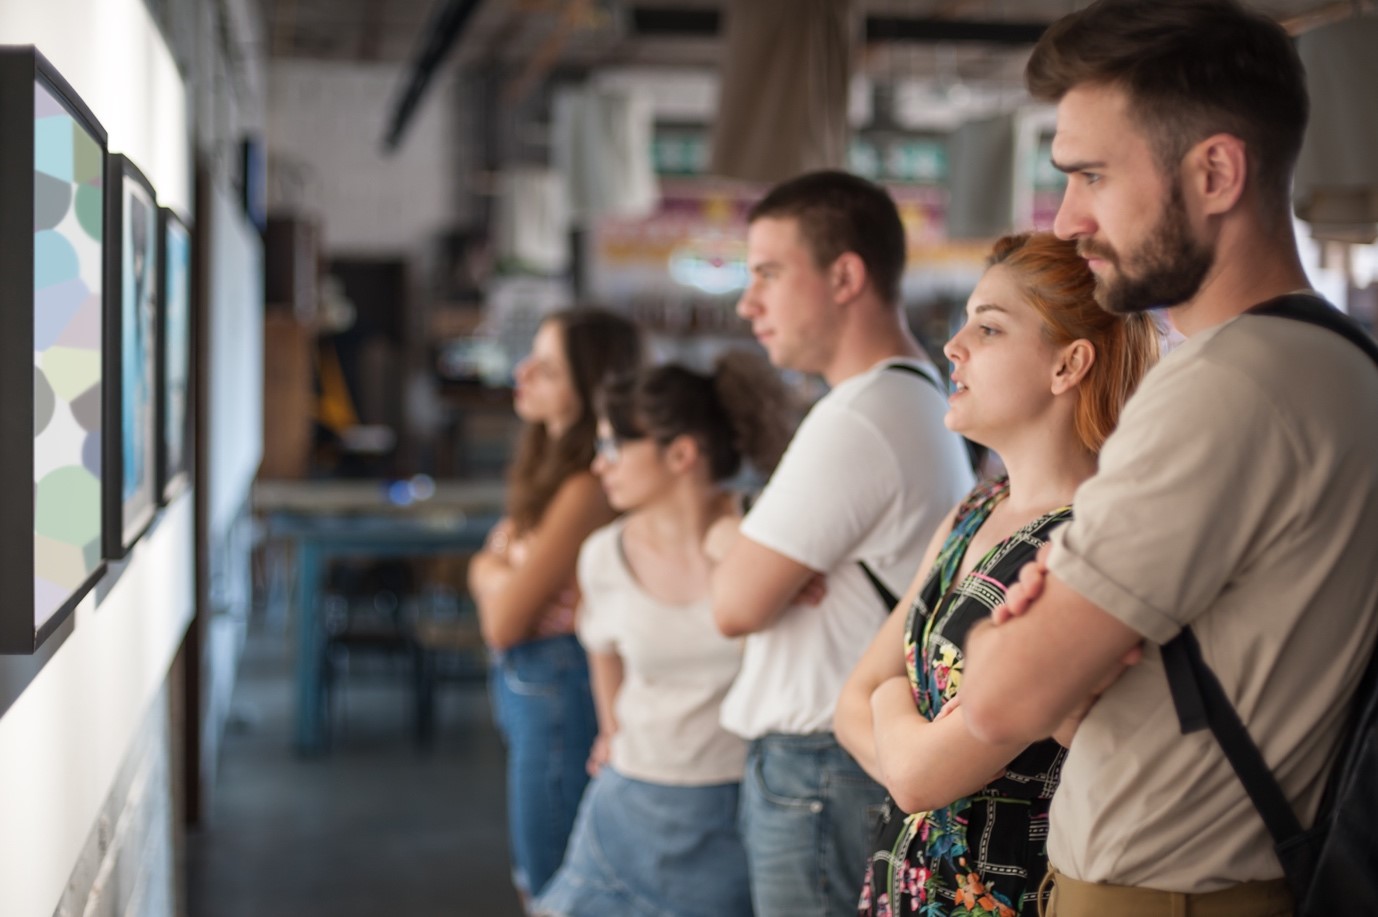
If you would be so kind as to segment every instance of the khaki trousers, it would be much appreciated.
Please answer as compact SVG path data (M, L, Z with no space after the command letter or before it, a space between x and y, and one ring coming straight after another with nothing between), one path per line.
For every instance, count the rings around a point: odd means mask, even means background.
M1189 894L1134 887L1089 883L1069 878L1050 867L1045 883L1052 883L1052 893L1045 912L1046 917L1185 917L1293 917L1293 900L1284 880L1251 882L1209 893Z

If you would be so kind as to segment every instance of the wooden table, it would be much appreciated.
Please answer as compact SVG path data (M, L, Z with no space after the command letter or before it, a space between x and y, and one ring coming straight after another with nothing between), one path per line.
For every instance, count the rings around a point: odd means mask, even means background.
M389 497L389 488L397 482L371 481L282 481L256 483L252 505L265 521L265 538L275 550L291 547L294 555L294 607L297 614L296 681L296 746L303 753L316 753L324 749L326 714L321 688L321 673L325 635L320 608L323 579L329 562L340 557L391 557L476 552L501 513L504 489L500 482L439 482L430 498L402 504ZM285 601L286 588L270 589L269 603Z

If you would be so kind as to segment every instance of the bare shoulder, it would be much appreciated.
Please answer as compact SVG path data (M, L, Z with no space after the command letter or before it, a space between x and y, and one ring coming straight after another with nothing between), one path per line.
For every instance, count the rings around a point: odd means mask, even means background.
M597 478L590 471L579 471L567 477L557 490L538 527L544 529L573 527L582 530L584 534L611 521L615 515Z
M565 502L577 504L591 503L606 506L606 498L597 477L590 471L582 470L569 475L561 484L552 501L552 506L557 502Z

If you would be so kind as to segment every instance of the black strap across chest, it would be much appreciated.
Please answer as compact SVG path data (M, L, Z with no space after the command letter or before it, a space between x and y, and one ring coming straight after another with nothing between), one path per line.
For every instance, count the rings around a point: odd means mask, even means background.
M857 560L858 565L867 578L887 614L898 604L899 598L864 560ZM930 384L941 395L946 395L940 383L927 373L910 363L890 363L885 366L884 370L894 370L917 376Z

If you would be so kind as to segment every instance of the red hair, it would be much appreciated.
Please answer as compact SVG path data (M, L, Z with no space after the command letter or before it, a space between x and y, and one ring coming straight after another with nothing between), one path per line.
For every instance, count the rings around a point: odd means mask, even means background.
M1095 349L1095 360L1080 384L1075 420L1075 431L1086 449L1096 454L1116 425L1123 405L1159 357L1160 339L1156 322L1148 312L1117 316L1103 309L1095 300L1095 278L1076 251L1075 241L1062 240L1047 232L1007 235L996 242L988 263L1006 268L1043 321L1045 335L1057 348L1084 339Z

